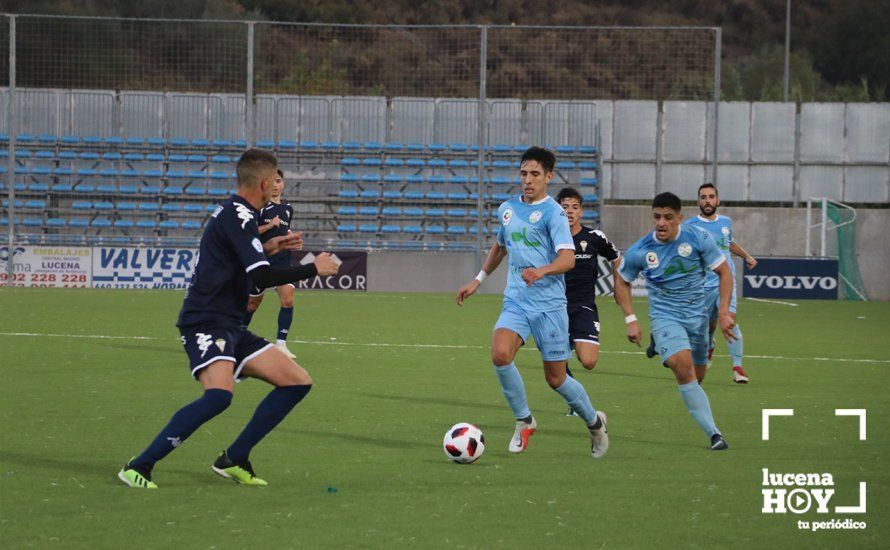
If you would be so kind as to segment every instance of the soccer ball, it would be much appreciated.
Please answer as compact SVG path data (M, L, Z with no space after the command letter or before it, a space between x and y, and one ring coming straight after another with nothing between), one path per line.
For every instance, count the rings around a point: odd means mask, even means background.
M485 446L484 436L481 430L477 427L468 423L463 422L456 424L447 431L444 437L443 446L444 451L447 457L451 460L458 463L467 464L474 462L483 454Z

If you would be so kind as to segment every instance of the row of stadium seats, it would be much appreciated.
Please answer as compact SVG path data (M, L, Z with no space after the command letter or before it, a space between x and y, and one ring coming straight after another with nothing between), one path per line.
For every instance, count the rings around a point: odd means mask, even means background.
M17 134L16 143L71 147L81 146L94 147L103 146L119 148L190 148L245 149L248 143L244 140L169 138L171 139L134 137L67 136ZM254 143L258 147L267 149L308 150L340 150L353 151L360 150L372 152L388 151L442 152L465 153L478 152L478 145L463 143L403 143L399 142L317 141L304 141L259 139ZM548 146L558 154L569 154L592 155L597 153L596 148L591 145L552 145ZM526 144L513 145L502 144L493 144L486 147L486 151L508 154L523 152L531 146ZM0 144L9 141L8 134L0 134Z
M476 211L463 208L429 208L389 206L380 208L376 206L339 206L336 213L338 217L373 217L382 216L386 218L396 218L400 217L411 218L446 218L459 220L476 219ZM583 220L597 220L599 216L597 210L589 210L584 213ZM492 211L490 216L497 217L497 211Z
M388 183L397 184L431 184L476 185L478 180L475 176L457 175L446 175L436 174L426 176L418 174L407 175L397 174L387 174L382 177L378 174L360 174L362 175L344 173L339 176L339 182L348 184L360 182L366 184ZM516 185L522 182L518 177L496 176L486 176L485 182L492 185ZM598 186L598 179L594 178L579 178L578 183L582 186Z
M59 195L69 194L94 196L99 195L111 196L118 195L141 195L145 196L160 195L168 196L225 197L233 193L235 189L228 187L215 187L194 183L187 186L175 185L158 186L154 185L124 185L106 184L96 185L85 183L74 184L64 183L49 184L38 182L28 184L22 183L16 183L13 188L17 194L44 194L51 193ZM6 184L0 184L0 193L6 193Z
M140 220L135 220L123 218L114 219L106 218L73 218L69 219L63 218L51 218L45 219L33 217L16 220L16 224L31 228L72 228L85 229L89 228L98 229L116 228L121 229L129 229L134 228L154 230L156 229L169 230L183 229L193 231L200 230L203 226L202 222L195 220L178 221L169 219L160 221L144 219ZM9 223L8 218L4 217L0 219L0 225L6 227Z

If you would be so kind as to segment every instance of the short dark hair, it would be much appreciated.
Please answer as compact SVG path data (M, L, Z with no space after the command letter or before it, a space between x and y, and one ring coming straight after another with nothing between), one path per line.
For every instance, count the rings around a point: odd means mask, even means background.
M681 201L678 196L670 192L664 192L655 196L652 203L652 208L670 208L678 212L682 211Z
M238 186L252 186L259 183L259 178L263 171L270 169L277 169L277 159L274 154L265 150L254 148L244 152L239 159L236 166L236 171Z
M712 183L708 182L704 182L698 189L697 197L699 195L700 195L701 190L705 188L710 188L714 189L715 195L719 196L719 193L716 186Z
M583 205L583 196L575 189L571 187L566 187L561 189L558 193L556 198L556 202L561 204L564 199L576 199L580 205Z
M284 178L284 174L282 170L280 168L276 170L279 177L283 179Z
M556 164L556 157L550 150L541 147L533 146L524 152L520 160L520 164L532 160L536 161L544 168L545 172L553 172Z

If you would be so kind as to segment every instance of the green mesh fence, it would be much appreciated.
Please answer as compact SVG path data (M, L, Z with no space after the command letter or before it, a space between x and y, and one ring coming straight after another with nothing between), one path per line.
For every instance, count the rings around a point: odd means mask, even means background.
M856 216L855 211L849 208L828 201L827 206L827 215L837 228L837 238L839 273L839 298L849 300L867 300L859 268L856 247L856 233L854 220Z

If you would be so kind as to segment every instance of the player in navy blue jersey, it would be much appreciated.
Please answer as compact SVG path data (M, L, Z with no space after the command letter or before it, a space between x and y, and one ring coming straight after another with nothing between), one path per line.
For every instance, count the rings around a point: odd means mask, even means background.
M598 312L595 300L596 289L595 285L598 277L598 260L600 256L613 263L613 267L617 265L619 252L602 231L583 226L581 222L584 214L582 196L575 188L567 187L559 191L556 199L567 215L575 249L575 267L565 273L567 307L569 322L569 338L577 357L586 370L592 370L598 362L600 345L599 337L600 327ZM572 416L576 414L570 407L568 415ZM569 367L566 374L573 376Z
M279 168L277 177L273 186L270 202L260 210L258 223L259 227L260 241L264 243L275 237L284 236L292 231L293 209L289 203L283 202L282 195L285 185L283 172ZM275 345L290 358L296 357L287 347L286 342L293 320L294 294L295 284L286 284L275 287L280 303L280 308L278 316L278 331ZM249 326L254 313L260 307L266 289L255 287L250 293L244 325ZM274 267L291 267L291 251L283 251L268 257L270 264Z
M202 425L226 409L231 403L235 381L247 377L260 379L274 386L239 436L212 464L214 473L242 484L261 486L268 484L256 476L248 457L250 452L309 392L312 382L308 372L265 340L248 332L242 325L251 284L264 288L284 284L320 275L335 275L338 267L329 254L320 254L313 264L292 268L271 267L266 256L302 247L302 236L298 233L275 237L264 244L260 242L257 223L258 209L268 203L276 175L277 161L273 154L252 148L241 155L236 168L238 184L237 193L219 205L205 226L192 279L176 324L187 355L191 374L204 388L203 395L175 413L167 425L141 454L131 459L117 475L130 487L157 488L151 476L154 465L181 444Z

